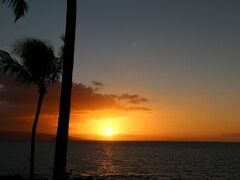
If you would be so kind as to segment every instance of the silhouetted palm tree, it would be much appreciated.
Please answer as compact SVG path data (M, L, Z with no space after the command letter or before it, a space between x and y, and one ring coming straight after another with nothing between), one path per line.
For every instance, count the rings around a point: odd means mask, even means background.
M52 47L46 43L40 40L34 39L25 39L16 43L15 43L13 51L14 56L10 56L7 52L0 50L0 72L3 74L9 75L18 81L24 84L33 84L38 86L38 90L39 94L38 103L36 112L32 127L31 144L30 169L30 179L34 179L34 164L35 144L36 130L39 117L44 96L46 93L48 88L53 84L59 81L61 76L62 70L62 62L61 58L55 58L54 51ZM14 58L17 57L18 59Z
M72 76L73 69L74 55L75 40L76 22L76 18L77 0L67 0L66 24L65 35L65 43L63 61L63 67L62 84L61 91L60 106L58 124L56 140L56 146L54 162L54 166L53 179L56 180L62 180L65 178L66 168L66 158L67 150L68 136L69 122L71 103ZM15 17L15 21L24 15L28 8L26 1L22 0L2 0L3 3L8 3L9 7L11 7L14 11Z
M63 71L61 91L60 106L58 124L56 140L56 145L54 162L54 166L53 179L56 180L61 180L65 179L66 171L66 164L67 148L68 138L69 122L71 103L72 76L73 71L74 53L75 40L76 22L76 12L77 4L76 0L67 0L67 8L66 23L65 38L65 42L63 60Z
M14 19L15 23L19 18L23 17L28 9L28 5L25 0L2 0L2 4L7 3L10 8L12 8L13 11L15 16L15 21Z

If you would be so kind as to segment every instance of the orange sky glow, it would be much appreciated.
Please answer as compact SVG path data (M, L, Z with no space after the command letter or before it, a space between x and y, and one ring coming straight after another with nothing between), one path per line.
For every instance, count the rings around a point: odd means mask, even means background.
M236 120L240 117L237 109L238 101L234 101L230 99L223 99L224 103L220 103L213 97L204 97L192 94L182 95L181 99L173 96L167 98L163 96L158 97L161 101L147 97L143 97L137 94L116 93L112 94L99 91L99 87L92 86L88 86L81 84L73 84L73 95L70 126L70 137L77 140L95 140L126 141L147 141L151 140L158 141L217 141L239 141L240 123ZM29 88L20 87L10 80L6 79L2 79L3 84L1 100L7 102L2 104L1 113L4 121L2 122L1 131L26 131L30 132L36 104L32 99L37 97L37 93L33 87ZM39 122L38 131L40 133L55 134L57 125L59 98L59 84L50 89L45 99ZM22 98L24 98L24 105L22 105ZM18 94L15 93L17 89Z

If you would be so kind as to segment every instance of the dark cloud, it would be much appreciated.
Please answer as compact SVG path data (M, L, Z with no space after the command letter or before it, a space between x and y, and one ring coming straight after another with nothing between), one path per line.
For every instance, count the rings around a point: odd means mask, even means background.
M92 81L92 85L94 86L98 86L103 87L104 86L102 82L98 81Z
M124 108L127 110L134 111L140 111L138 110L145 111L151 111L151 109L146 107L138 106L132 106Z
M37 104L38 96L38 90L36 86L30 86L24 87L17 83L5 77L0 76L0 125L0 130L16 130L21 129L21 131L30 131L33 118ZM147 102L145 98L141 97L138 95L124 94L120 95L108 94L102 94L96 91L94 87L87 86L83 84L73 83L72 94L72 104L71 111L73 116L76 112L81 113L91 112L97 110L113 109L114 110L137 111L150 111L147 107L140 106L136 106L136 104ZM58 114L59 105L60 89L60 82L50 88L47 93L43 103L41 117L41 122L39 125L39 129L44 129L48 133L53 133L53 129L56 125ZM102 82L92 81L98 86L103 86ZM121 102L122 100L127 102Z
M125 100L129 102L130 103L134 104L138 104L146 102L148 102L148 101L147 99L140 96L136 94L123 94L117 97L118 100Z
M95 91L97 91L103 88L104 86L102 82L98 81L93 81L91 82L93 87Z
M128 94L124 93L126 94L116 95L115 94L105 95L108 96L110 98L115 100L119 102L119 101L123 101L122 100L127 102L128 103L136 105L137 104L148 102L149 100L140 96L136 94Z

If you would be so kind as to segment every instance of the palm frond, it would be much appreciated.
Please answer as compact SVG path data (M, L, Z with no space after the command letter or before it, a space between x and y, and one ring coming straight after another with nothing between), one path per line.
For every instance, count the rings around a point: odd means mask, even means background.
M57 82L59 82L62 75L62 58L55 58L55 60L50 69L48 78L46 80L46 87L48 87Z
M13 54L18 58L17 60L12 57L8 53L4 51L0 51L0 73L8 74L14 77L14 79L26 84L29 83L35 84L41 89L46 89L52 85L60 80L62 73L62 57L58 58L54 56L54 50L52 46L45 42L40 40L31 38L27 38L20 41L17 41L14 45Z
M13 53L19 57L20 57L22 63L26 69L30 72L31 72L32 76L35 80L43 81L47 75L48 77L51 72L51 68L55 58L54 51L53 47L45 42L40 40L31 38L27 38L20 41L17 41L14 45Z
M28 9L28 5L25 0L2 0L2 4L7 3L9 7L11 7L13 11L15 16L15 20L14 20L15 22L20 18L24 16Z
M63 42L63 44L60 48L59 54L58 52L59 57L55 57L54 62L53 60L51 68L49 68L49 75L47 80L46 81L46 86L48 87L57 82L59 82L62 75L63 62L64 50L65 40L65 36L63 35L60 37Z
M0 73L3 74L11 76L14 80L19 81L24 84L32 84L33 82L33 80L30 74L17 60L13 58L5 51L0 50Z
M58 52L58 56L62 58L63 58L64 54L65 38L64 34L63 36L62 34L60 37L61 41L62 39L63 45L61 45L59 51Z

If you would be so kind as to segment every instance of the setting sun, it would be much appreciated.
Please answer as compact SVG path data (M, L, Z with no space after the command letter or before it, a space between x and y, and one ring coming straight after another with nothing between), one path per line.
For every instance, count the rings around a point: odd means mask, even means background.
M114 136L113 135L113 130L110 128L106 128L104 131L104 135L108 137Z

